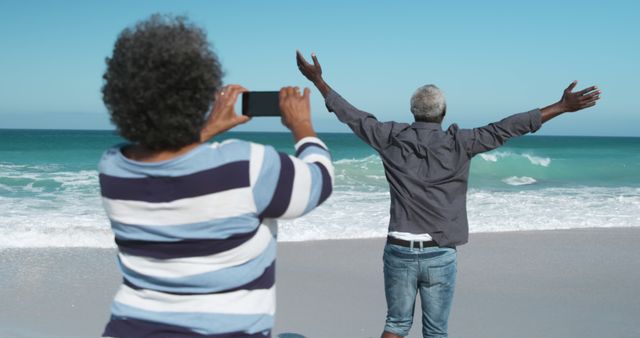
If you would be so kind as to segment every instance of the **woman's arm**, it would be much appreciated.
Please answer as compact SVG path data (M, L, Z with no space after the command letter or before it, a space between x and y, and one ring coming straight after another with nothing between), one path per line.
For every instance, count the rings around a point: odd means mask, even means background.
M255 177L255 182L252 186L257 210L260 218L280 218L289 219L298 217L314 209L326 200L332 192L334 172L330 154L327 147L321 140L317 138L312 126L310 117L309 88L301 96L297 87L286 87L280 91L280 103L283 124L291 130L296 142L295 146L296 152L295 157L275 151L272 147L257 145L252 146L251 167L254 168L251 177Z

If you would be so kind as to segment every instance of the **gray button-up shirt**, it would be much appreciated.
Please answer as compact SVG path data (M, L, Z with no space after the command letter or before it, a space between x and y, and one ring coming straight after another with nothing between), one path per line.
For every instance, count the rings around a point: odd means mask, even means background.
M503 144L510 138L537 131L541 125L541 112L537 109L514 115L483 127L471 129L461 129L454 123L444 132L439 123L416 122L412 124L393 122L379 122L374 115L358 110L333 90L326 97L327 108L336 114L339 120L349 126L355 134L379 153L382 160L389 185L391 198L389 231L397 231L418 234L428 233L441 246L456 246L468 242L468 225L466 209L466 196L470 163L471 158L477 154L497 148Z

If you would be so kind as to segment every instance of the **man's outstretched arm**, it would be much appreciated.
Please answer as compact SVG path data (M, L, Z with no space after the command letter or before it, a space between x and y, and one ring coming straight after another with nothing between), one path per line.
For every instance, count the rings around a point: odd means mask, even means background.
M401 128L401 125L394 122L379 122L374 115L360 110L355 107L335 92L325 81L322 76L322 69L315 54L312 54L313 64L308 63L298 50L296 56L298 67L302 74L316 86L325 99L325 103L329 111L334 112L340 121L348 125L353 132L360 138L375 149L379 151L387 147L390 143L394 129Z
M561 99L557 102L541 109L535 109L528 112L512 115L500 121L479 128L460 130L460 138L470 156L475 156L476 154L492 150L504 144L508 139L537 131L541 126L544 123L555 117L567 112L572 112L594 106L599 98L600 92L597 87L593 86L577 92L571 92L578 82L574 81L570 86L566 88Z

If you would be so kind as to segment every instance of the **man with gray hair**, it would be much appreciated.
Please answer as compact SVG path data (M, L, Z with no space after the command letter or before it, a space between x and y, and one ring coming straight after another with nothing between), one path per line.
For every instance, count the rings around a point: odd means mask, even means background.
M411 98L411 110L415 119L415 123L380 122L371 114L358 110L329 87L322 77L322 70L316 56L312 54L313 64L309 64L298 51L297 62L301 73L315 85L325 98L327 108L352 129L355 134L379 153L382 160L389 185L391 198L389 231L383 257L385 292L387 303L387 317L382 338L396 338L406 336L411 328L416 295L421 296L423 337L447 337L448 321L456 279L456 247L468 242L468 226L466 208L466 195L470 161L476 155L499 147L510 138L537 131L543 123L565 112L572 112L596 105L600 92L595 86L576 92L572 92L577 83L570 84L559 101L544 108L513 115L483 127L463 130L454 124L444 131L440 125L447 111L444 96L435 85L427 85L419 88Z
M421 87L416 90L413 95L410 102L411 106L411 111L413 114L416 121L423 122L441 123L446 113L446 104L444 96L437 86L429 84Z

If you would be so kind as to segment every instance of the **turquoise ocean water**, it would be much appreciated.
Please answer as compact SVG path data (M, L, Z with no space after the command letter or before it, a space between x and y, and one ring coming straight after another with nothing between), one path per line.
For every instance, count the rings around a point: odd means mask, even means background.
M640 138L526 136L511 141L497 150L477 156L472 162L468 203L471 232L483 232L601 227L640 227ZM108 147L123 141L111 131L7 130L0 131L0 247L30 247L69 246L112 247L113 239L100 202L96 166L102 152ZM319 136L330 146L336 165L336 184L333 195L323 206L303 218L280 223L279 241L294 241L322 239L380 237L386 234L389 201L386 182L380 161L375 153L353 135L325 133ZM218 139L237 138L272 145L282 151L293 152L291 135L283 133L229 133Z

